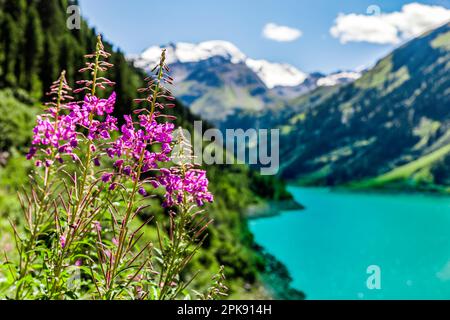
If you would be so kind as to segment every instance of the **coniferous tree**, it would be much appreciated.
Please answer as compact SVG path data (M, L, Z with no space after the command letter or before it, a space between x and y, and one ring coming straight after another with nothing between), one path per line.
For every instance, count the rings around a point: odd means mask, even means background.
M125 110L122 109L129 107L130 101L127 101L126 93L130 91L127 90L128 83L124 82L118 83L119 79L126 79L127 75L126 62L123 56L119 53L113 57L114 59L114 66L115 64L113 81L115 81L118 85L115 86L115 90L117 94L118 98L118 106L121 106L121 110L116 110L118 114L122 113L123 114Z
M5 5L3 1L0 1L0 75L4 74L3 73L4 51L4 39L5 35L4 28L5 14L4 5ZM0 80L1 82L1 78Z
M24 62L24 56L18 53L23 52L24 46L24 31L27 19L27 15L26 10L27 5L25 0L7 0L5 3L5 8L6 12L13 20L15 25L14 28L14 36L17 37L14 41L14 47L12 48L11 55L14 60L11 62L10 67L13 69L9 71L14 73L14 80L19 84L22 76L23 76Z
M23 70L23 56L20 55L24 41L23 32L24 26L26 22L26 4L25 0L5 0L2 4L2 10L3 14L2 21L2 52L3 50L2 72L0 79L1 84L5 86L15 86L18 82Z
M41 24L37 10L33 7L30 7L28 15L27 27L25 31L25 39L26 39L24 47L24 61L25 59L24 67L25 71L24 82L25 89L34 93L40 93L41 87L39 84L38 74L40 64L42 60L42 56L44 47L44 42Z
M58 0L40 0L37 6L41 19L43 28L46 33L50 33L55 37L60 35L66 32L65 16L64 15L66 11L66 7L63 6L62 1ZM49 16L52 19L48 19Z
M44 46L43 55L45 58L42 62L41 67L40 78L42 82L42 87L44 91L43 94L45 94L46 88L50 87L55 78L57 78L59 70L60 70L58 62L58 51L56 46L51 37L47 33L44 37Z
M77 46L69 35L64 35L63 39L62 39L60 48L59 57L59 64L61 69L66 71L66 77L70 86L74 86L74 79L76 71L77 64L77 60L80 60L81 55L77 56L78 51L73 49L77 48Z
M4 32L3 45L3 49L4 53L2 81L1 81L3 86L16 86L15 67L16 59L18 54L19 42L19 35L18 28L10 14L6 14L3 27Z

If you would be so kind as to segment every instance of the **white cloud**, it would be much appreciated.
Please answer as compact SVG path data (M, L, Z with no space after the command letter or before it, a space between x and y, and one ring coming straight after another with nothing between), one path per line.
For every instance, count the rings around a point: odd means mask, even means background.
M302 36L301 30L293 28L286 26L278 25L274 23L269 23L264 26L262 33L265 38L280 42L290 42L295 40Z
M335 21L334 25L330 30L331 35L336 38L339 38L341 43L354 42L367 42L381 44L395 44L419 35L426 31L430 30L450 20L450 10L440 6L433 6L416 3L411 3L403 6L400 11L389 13L382 13L378 15L344 14L340 14Z

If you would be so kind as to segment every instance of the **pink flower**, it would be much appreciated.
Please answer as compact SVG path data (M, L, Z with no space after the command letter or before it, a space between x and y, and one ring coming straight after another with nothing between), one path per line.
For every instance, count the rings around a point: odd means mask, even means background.
M142 187L140 187L138 191L139 194L145 197L146 195L147 197L147 191Z
M86 95L81 105L77 103L70 103L61 107L62 110L66 109L69 110L69 114L63 115L57 113L57 109L53 107L49 108L47 113L37 117L36 125L33 131L32 145L26 157L30 160L36 156L37 152L41 149L44 158L39 164L44 163L47 167L53 164L55 159L63 163L61 155L65 154L71 156L75 162L80 158L73 152L79 143L79 136L84 129L88 130L87 137L90 140L109 140L111 136L111 132L118 130L117 123L117 119L110 115L114 110L114 106L116 99L116 95L114 91L108 99L100 99L95 96ZM96 147L92 143L90 147L92 152L96 152ZM95 119L94 116L99 116L101 119ZM49 156L55 157L50 160Z
M64 248L66 245L66 237L63 235L61 235L59 240L60 242L61 247Z
M101 222L95 221L92 223L95 230L99 232L102 230L102 227L100 223Z
M76 125L71 117L64 115L60 116L56 119L54 113L48 113L37 117L37 123L33 130L32 146L29 151L26 157L29 160L36 156L39 149L42 149L44 157L51 156L52 152L49 147L56 149L58 153L72 155L74 146L78 144L77 138ZM47 159L44 161L46 166L50 166L52 164L54 159Z
M105 173L101 176L103 177L101 178L103 182L108 183L106 182L110 182L113 175L112 173Z
M166 188L165 202L162 204L167 207L182 204L184 196L188 202L194 202L199 206L204 205L204 202L213 202L213 195L208 190L208 180L206 176L206 172L204 170L190 169L185 173L184 177L180 174L179 170L174 168L170 169L160 169L161 174L158 178L159 183Z
M29 153L28 153L26 157L28 161L29 160L32 159L36 153L38 149L35 147L30 147Z
M124 162L124 160L122 159L117 160L114 164L114 167L119 168L121 168Z
M107 151L108 155L112 158L117 157L121 157L127 155L127 159L119 159L116 163L116 167L121 168L125 161L126 165L122 171L125 175L135 177L138 164L142 157L143 161L141 171L143 173L153 169L158 168L158 162L168 162L170 159L169 155L172 150L170 143L172 142L172 133L175 126L171 123L158 123L154 116L146 115L139 115L139 121L135 124L130 115L124 115L125 123L120 130L122 134L111 146ZM159 153L150 151L150 146L155 144L161 144Z
M128 176L132 175L131 174L131 168L130 166L126 166L123 170L123 173Z
M110 131L118 131L117 124L117 119L110 115L114 110L114 106L116 99L116 95L114 91L108 99L100 99L95 96L86 95L83 102L81 105L77 103L72 103L67 106L70 111L69 117L70 116L76 124L88 129L88 139L92 140L99 139L107 140L110 139ZM92 119L93 115L102 116L107 116L102 120Z
M116 189L117 185L117 183L112 183L109 188L110 191L112 191Z

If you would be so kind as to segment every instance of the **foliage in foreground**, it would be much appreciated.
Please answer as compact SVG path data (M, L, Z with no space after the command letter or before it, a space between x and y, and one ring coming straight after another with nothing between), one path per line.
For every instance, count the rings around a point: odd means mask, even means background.
M83 53L95 51L96 33L82 17L80 29L70 30L66 28L65 16L68 0L2 0L0 4L0 102L0 190L0 253L6 252L12 261L15 257L12 232L8 220L16 221L19 228L24 223L16 193L22 186L27 185L32 163L26 160L23 154L27 152L25 147L29 146L34 120L44 93L62 69L66 70L66 78L69 85L73 87L84 76L75 71L83 67ZM262 284L262 273L269 269L269 263L254 246L254 240L248 227L246 213L248 206L270 200L284 199L286 195L285 186L274 177L261 177L244 165L208 165L207 170L210 191L215 195L214 202L207 205L208 214L215 220L208 228L208 237L183 273L184 279L189 279L201 269L189 287L200 292L206 291L210 284L211 277L223 264L229 290L228 298L234 299L251 298L268 298L268 291ZM142 71L133 67L116 46L104 40L105 50L112 53L109 61L115 65L107 77L115 83L116 102L113 114L119 121L136 106L132 101L144 77ZM141 210L141 217L156 216L145 227L145 240L157 242L157 222L167 221L167 210L159 207L163 196L161 192L157 198L144 198L144 202L153 206ZM166 109L164 113L176 116L172 123L193 132L193 122L199 119L191 114L188 108L175 99L176 108ZM95 93L102 98L108 98L112 88ZM0 291L5 283L0 268ZM102 165L111 165L105 161Z
M106 61L108 57L99 36L95 53L85 56L89 60L80 72L89 72L91 78L77 82L81 87L74 92L86 92L84 101L73 103L64 73L51 86L52 101L48 103L46 113L38 117L28 158L35 161L36 168L31 178L31 188L20 194L20 202L26 224L22 229L12 221L18 259L10 259L5 253L5 267L9 283L5 295L9 298L73 299L84 298L109 299L173 299L192 295L187 289L192 279L184 281L181 274L206 239L205 232L211 221L200 208L206 202L211 202L214 196L209 192L206 172L193 167L189 145L181 133L174 139L174 125L167 121L172 118L161 113L161 109L173 107L171 94L162 84L172 82L166 65L164 52L153 76L147 78L147 87L139 90L147 96L136 101L142 104L142 108L127 116L117 138L117 119L112 116L115 102L115 92L107 99L97 98L96 91L115 84L102 75L113 65ZM160 190L164 190L164 205L170 217L157 226L158 237L157 244L145 240L146 225L152 218L140 223L138 217L148 205L146 201ZM206 293L196 293L199 298L213 299L224 294L227 289L223 283L223 267ZM170 161L176 165L167 167Z

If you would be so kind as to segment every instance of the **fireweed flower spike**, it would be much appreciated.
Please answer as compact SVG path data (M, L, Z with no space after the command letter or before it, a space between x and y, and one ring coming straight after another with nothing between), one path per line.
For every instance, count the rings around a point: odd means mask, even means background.
M158 168L158 162L167 162L170 160L169 155L172 150L172 133L175 126L171 123L158 123L157 120L166 116L161 114L160 110L164 109L164 105L160 100L165 97L168 98L168 90L163 87L162 83L167 77L168 67L165 63L165 51L163 51L161 58L160 64L153 69L154 74L144 80L147 82L147 87L139 89L137 92L146 93L147 97L143 99L135 99L136 103L149 105L149 109L145 108L136 110L134 114L138 114L138 121L133 121L132 116L128 115L124 115L125 123L121 128L122 135L115 141L107 152L110 157L123 157L115 163L121 164L115 166L127 176L131 176L135 180L139 180L141 174ZM154 151L157 144L159 147L160 151Z
M73 92L85 94L82 100L74 103L64 73L50 87L50 101L44 114L38 117L28 158L36 163L30 194L19 195L26 222L23 235L13 223L18 252L17 268L10 268L12 282L9 290L18 299L40 298L45 299L87 298L100 299L169 299L182 298L191 279L185 283L181 273L202 245L207 227L212 221L198 208L213 200L213 196L208 190L208 182L205 171L196 168L189 163L190 154L184 158L178 154L174 155L174 146L178 144L189 145L182 135L174 139L174 125L168 121L174 117L163 114L164 108L174 108L173 97L163 84L173 84L163 50L160 61L146 80L146 86L138 91L146 96L135 101L143 106L126 116L119 131L117 120L112 115L117 97L113 91L106 99L98 97L97 92L115 84L103 75L113 66L106 61L110 56L98 36L95 53L86 55L86 66L79 71L89 73L88 79L76 82L81 87ZM152 218L139 222L140 214L147 206L154 189L166 188L162 206L170 210L166 219L157 223L159 249L150 242L143 242L146 226ZM73 267L82 273L83 285L71 286ZM217 296L206 292L205 297ZM159 228L162 223L168 228Z
M93 53L85 55L85 59L92 60L85 63L85 67L79 70L80 73L88 72L92 75L92 79L87 80L83 80L77 81L77 84L81 85L82 87L73 91L76 93L83 92L89 92L91 96L95 96L96 90L97 88L104 89L108 86L113 86L116 84L104 77L99 76L99 72L106 72L110 68L114 66L103 59L108 59L111 55L110 53L106 52L100 36L100 34L97 38L96 51Z
M179 206L186 202L191 203L196 203L199 207L204 205L204 202L213 202L213 196L208 190L208 186L209 182L206 176L206 171L194 168L195 159L192 155L192 147L180 128L177 132L177 146L174 150L175 154L173 155L172 160L177 166L170 168L164 168L160 169L160 173L155 181L157 186L164 186L166 190L165 199L162 206L166 207Z
M179 168L172 168L170 169L161 169L161 174L158 178L159 183L166 188L165 200L163 204L164 206L169 207L176 205L181 205L183 201L192 202L196 203L199 206L203 206L205 202L213 202L213 195L208 190L208 180L206 177L206 172L202 170L190 168L185 171Z
M116 96L114 92L106 99L101 99L96 96L97 89L103 89L107 86L111 86L115 84L100 75L113 65L103 60L111 55L105 51L100 35L97 40L95 53L86 55L85 58L92 61L86 62L86 67L79 72L89 72L91 78L87 80L81 80L76 83L83 86L73 92L77 93L86 92L82 101L65 105L66 116L76 128L77 142L72 157L73 161L78 160L79 166L70 177L69 183L66 183L67 201L71 203L64 206L71 210L65 210L65 216L60 216L57 222L61 226L57 232L64 235L64 244L61 249L49 262L52 266L50 275L53 279L48 286L48 298L58 297L58 292L64 289L67 283L64 279L65 269L71 254L83 254L83 252L78 252L81 242L89 241L89 232L92 219L101 213L105 206L97 201L100 190L97 186L97 181L101 180L93 169L101 164L100 158L105 152L101 141L109 141L112 132L117 130L117 120L110 115L114 110Z
M14 294L16 299L21 299L29 284L22 280L30 274L32 265L39 256L36 251L41 243L41 238L51 231L52 214L54 211L53 204L56 199L55 192L55 176L58 170L54 164L62 164L64 155L74 156L73 149L77 144L77 139L75 131L75 124L61 112L69 101L74 98L70 95L71 89L68 85L63 71L60 76L51 86L48 95L51 101L45 104L45 113L37 118L37 124L33 131L32 147L26 157L30 160L34 158L35 166L44 168L42 170L36 169L30 179L31 185L29 194L19 194L19 198L24 215L25 227L25 236L19 236L17 232L17 226L12 226L16 236L16 246L18 250L19 260L17 264L17 274L13 276L17 281Z
M105 60L111 56L105 50L101 37L97 36L96 52L84 56L87 60L85 68L81 69L80 73L89 72L90 78L86 80L81 80L76 83L82 87L73 91L77 93L86 92L83 101L68 104L66 108L68 113L67 117L76 125L78 141L77 152L73 160L80 159L80 174L72 174L70 180L73 184L68 192L72 206L65 206L71 209L60 222L60 233L64 233L64 245L52 262L51 276L53 280L48 288L49 299L60 292L67 284L60 280L65 270L65 260L70 259L70 255L78 253L79 243L89 241L89 232L92 220L102 213L105 206L98 202L99 190L97 186L97 181L107 179L103 176L99 178L93 168L101 165L100 156L105 153L101 141L110 141L112 131L117 131L117 120L112 115L117 95L113 92L108 99L100 99L96 95L98 89L105 89L107 85L113 87L114 83L101 75L113 66Z
M76 124L73 118L60 112L66 107L65 103L74 98L69 94L72 89L68 85L65 76L65 71L63 71L58 79L51 86L50 91L47 95L51 96L51 102L46 103L46 113L37 117L37 124L33 130L32 146L27 156L28 160L37 157L41 160L37 164L44 164L49 167L55 160L62 160L62 155L73 156L73 150L78 144L78 140L76 130Z
M172 228L171 233L169 249L160 248L162 252L167 252L167 256L163 255L163 260L169 260L174 259L172 263L162 265L160 280L161 291L159 297L161 299L173 299L179 292L173 289L170 284L174 283L180 285L181 281L178 270L183 270L193 256L186 255L186 251L192 250L196 251L202 244L206 236L204 233L208 225L213 222L208 217L204 216L202 210L197 210L197 207L203 206L205 202L213 202L213 195L208 191L208 181L204 170L195 169L193 165L195 159L192 155L192 147L180 128L177 133L177 143L172 159L176 166L168 169L166 168L161 169L156 181L153 182L156 186L161 185L165 187L166 191L163 207L170 207L175 208L177 212L172 212L170 215Z
M138 196L147 197L147 190L143 187L142 174L159 169L159 164L170 161L171 144L174 124L166 122L158 122L158 118L164 118L160 111L165 108L161 99L168 94L162 83L168 69L165 63L165 51L163 51L159 65L154 68L155 75L145 79L147 87L138 90L148 96L144 99L135 99L137 103L146 104L148 108L139 109L133 113L138 115L136 122L131 115L124 115L125 122L121 128L121 134L117 140L113 142L106 153L112 158L116 158L114 165L117 174L128 180L132 180L132 188L122 222L118 227L119 231L115 247L105 249L111 253L109 263L103 267L104 273L104 286L101 290L107 298L114 297L116 288L120 285L117 280L117 275L122 268L126 267L129 260L127 249L134 240L136 232L130 234L129 225L141 209L134 207ZM102 178L103 182L110 183L112 173L105 173ZM111 182L109 189L114 190L117 186L117 182ZM142 270L148 261L144 258L144 264L141 265ZM105 254L104 250L101 255Z
M69 117L78 125L88 130L87 138L92 141L98 139L107 140L111 139L110 132L118 130L117 125L117 119L110 115L114 110L114 106L116 98L114 91L108 99L100 99L95 96L86 95L82 103L77 103L69 104L68 108L70 111ZM101 116L105 119L99 120L95 119L94 116ZM93 145L90 145L91 152L95 152Z

